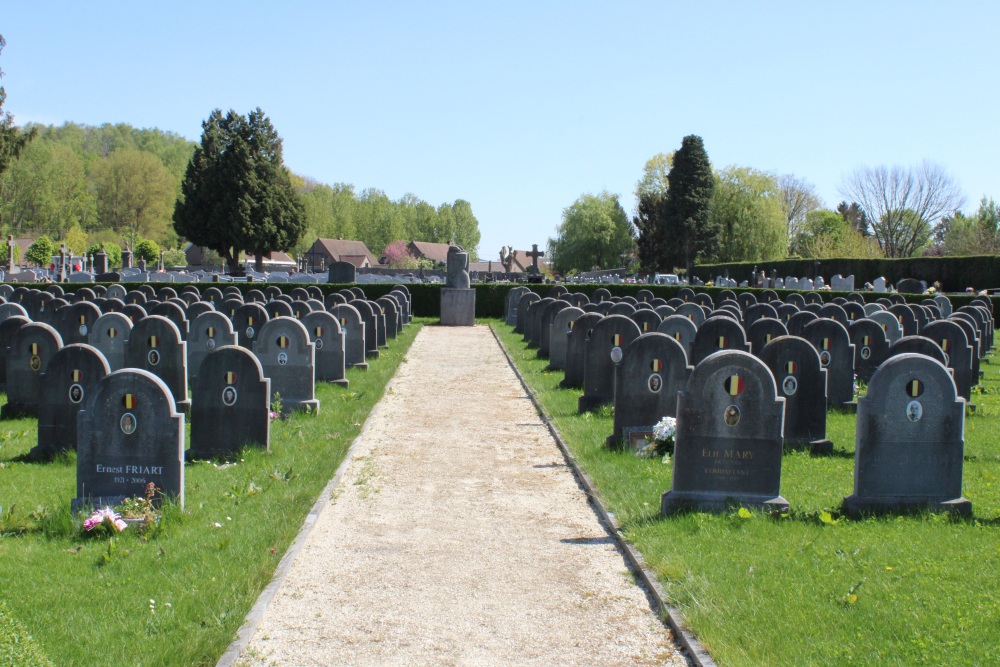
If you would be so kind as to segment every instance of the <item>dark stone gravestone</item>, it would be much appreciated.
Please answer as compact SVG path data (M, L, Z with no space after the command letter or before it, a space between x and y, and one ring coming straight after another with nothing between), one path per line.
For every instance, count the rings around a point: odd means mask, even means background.
M269 285L263 289L267 302L275 299L283 294L281 289L275 285Z
M218 303L224 301L225 297L224 293L218 287L208 287L201 295L201 300L210 303Z
M949 298L942 294L938 294L931 299L937 304L941 311L943 317L947 318L951 315L953 308Z
M686 302L681 299L675 297L668 300L666 305L672 306L675 310Z
M53 294L36 290L31 290L27 298L21 304L28 311L30 318L34 321L39 321L45 317L48 304L56 298Z
M613 402L615 386L615 366L622 358L623 349L641 334L638 325L630 318L620 315L609 315L595 325L587 342L584 363L584 392L578 402L578 411L582 413Z
M129 291L123 299L126 305L143 305L148 301L148 297L143 291L137 290Z
M121 313L125 310L126 304L121 299L115 298L105 298L100 306L103 314L104 313L114 312Z
M733 504L775 511L787 511L789 503L779 495L783 447L782 443L785 403L778 395L774 377L762 362L748 353L736 351L724 351L712 355L694 369L686 390L679 393L672 489L662 496L661 509L664 515L687 509L716 512L727 511Z
M15 303L4 303L0 305L0 324L10 317L21 317L26 319L30 319L29 315L22 305Z
M823 305L819 303L807 303L803 308L804 311L807 311L817 315L822 311Z
M651 302L655 297L651 291L647 289L642 289L637 292L635 297L638 302Z
M321 405L315 397L315 348L304 325L299 320L288 317L278 317L267 322L263 327L254 347L254 352L262 366L266 377L270 378L272 397L280 394L282 415L287 415L294 411L307 411L317 414Z
M684 348L688 359L691 360L692 346L697 334L697 325L690 319L681 315L672 315L665 318L657 328L657 332L666 334L680 343Z
M178 298L185 303L185 308L195 303L199 303L201 299L200 296L196 289L194 292L189 291L185 288L178 294Z
M207 312L221 312L226 317L230 319L236 308L243 302L230 302L235 304L230 312L223 312L221 308L217 309L215 304L211 302L202 302L198 301L188 306L185 313L188 322L191 323L200 315ZM224 305L226 301L219 303L220 307Z
M323 290L317 285L310 285L306 287L310 299L314 299L319 301L323 301L324 295Z
M347 284L356 282L356 267L349 262L336 261L330 264L328 270L328 283L337 284Z
M128 497L145 497L147 484L153 484L161 494L175 498L182 511L184 506L184 415L175 411L170 390L159 378L148 372L135 369L125 369L106 376L89 392L84 409L78 417L77 472L77 498L72 501L74 511L89 507L115 506Z
M808 292L804 297L806 305L813 304L817 304L822 306L823 302L822 296L816 292Z
M352 290L347 288L345 288L338 291L337 293L345 297L345 298L348 303L358 298Z
M447 274L446 285L441 289L440 298L440 310L441 324L447 326L473 326L475 322L476 291L470 287L469 261L469 254L457 245L451 245L448 250L447 257Z
M214 305L216 310L222 313L231 319L235 316L236 311L246 303L240 299L228 297L222 301L209 305ZM189 309L189 318L191 315L191 309ZM203 303L210 303L208 302L200 302Z
M665 334L655 332L641 335L624 348L622 360L615 366L614 430L607 440L608 447L623 443L633 450L641 449L652 436L653 426L665 416L676 417L677 392L685 388L693 368L688 365L686 353L680 343Z
M564 309L571 307L569 303L560 299L557 299L546 305L542 310L542 314L538 326L539 340L537 357L544 359L548 359L550 354L551 340L552 324L557 313Z
M827 371L827 387L828 407L840 409L850 409L854 404L854 365L855 351L846 328L837 321L826 319L819 319L805 326L801 336L811 343L818 352L821 364Z
M149 315L143 306L136 304L128 304L122 309L121 313L129 319L133 324Z
M242 296L245 303L257 303L264 304L268 299L262 290L254 288L248 291Z
M146 311L151 315L156 316L161 316L171 321L177 328L182 340L186 340L189 330L189 322L185 310L175 302L166 301Z
M605 317L599 313L586 313L575 320L567 338L566 359L564 370L564 378L559 385L564 388L579 388L583 386L585 375L585 367L586 349L594 328Z
M956 311L953 315L971 317L976 327L979 341L979 356L984 358L992 346L988 324L988 314L979 309L968 306L963 306Z
M292 316L300 320L306 315L314 310L307 300L297 300L291 305L292 311Z
M849 301L841 306L846 313L848 322L853 322L866 317L866 313L864 305Z
M785 326L779 319L766 318L757 321L749 327L747 334L748 343L750 344L751 353L759 358L764 347L773 340L779 337L789 335Z
M714 307L714 303L710 294L702 292L702 293L696 294L694 302L701 306L706 306L710 308Z
M857 303L861 305L865 304L864 296L857 292L852 292L846 296L846 300L849 302Z
M785 303L796 306L798 309L802 310L806 304L806 301L802 294L797 293L793 293L786 296Z
M542 299L538 294L529 291L522 295L518 301L517 310L517 317L514 330L517 333L524 334L527 326L527 311L531 304Z
M5 391L7 379L7 352L16 332L25 325L31 322L26 316L12 316L0 321L0 392Z
M47 459L59 452L77 448L77 417L87 397L100 381L111 372L106 359L96 348L83 344L71 344L63 347L51 358L42 379L44 389L40 394L38 410L37 446L28 454L34 460Z
M191 446L187 453L188 460L204 459L237 454L244 446L254 446L269 450L271 395L270 380L265 377L261 364L251 352L239 346L231 345L216 348L205 358L198 376L192 383Z
M612 296L609 290L603 287L595 290L592 294L590 298L592 303L600 303L603 301L610 300Z
M650 302L640 302L635 305L636 311L642 310L646 310L653 311L654 309Z
M700 327L706 318L704 310L698 304L692 303L685 303L676 308L676 312L678 316L686 317L694 323L696 327Z
M523 338L529 349L534 349L539 347L541 336L541 316L544 310L548 305L558 300L546 297L529 304L526 313Z
M654 311L661 317L661 321L667 317L677 314L675 308L665 304L655 307Z
M696 296L693 290L687 287L679 289L676 294L677 298L679 298L686 302L693 302Z
M324 299L324 306L329 310L335 306L347 303L347 298L343 294L337 293L330 293Z
M916 335L921 335L923 328L930 320L928 315L924 308L918 304L906 304L913 314L916 322Z
M619 303L626 303L631 305L634 307L638 305L639 301L635 297L629 296L624 296L619 299Z
M834 303L827 303L821 307L820 311L817 313L820 318L832 319L840 323L846 328L849 324L849 319L847 313L843 307Z
M160 301L165 302L171 299L179 298L177 292L174 288L170 287L161 287L157 292L157 297Z
M383 312L377 301L365 300L372 312L375 324L375 335L378 348L388 348L387 331L387 323Z
M365 327L360 312L352 304L343 304L333 307L331 312L340 324L345 348L345 366L349 368L354 367L367 370L368 366L366 359Z
M384 296L375 300L375 305L380 308L382 316L384 317L386 335L387 339L395 339L402 330L402 323L399 310L398 302L393 298Z
M779 315L776 309L768 303L756 303L747 307L743 314L743 326L747 331L757 321L765 318L778 319Z
M23 325L16 330L10 340L6 360L7 373L6 384L7 403L0 408L0 419L13 419L25 416L36 416L41 393L44 389L43 376L50 361L62 346L62 340L57 331L48 324L33 322Z
M739 305L741 310L745 312L751 305L758 303L756 296L751 292L742 292L737 295L736 301Z
M553 285L549 291L548 296L552 298L557 299L568 293L568 289L563 285Z
M904 278L896 283L896 292L918 294L923 293L926 288L926 282L908 278Z
M364 340L366 357L376 359L380 356L378 334L378 323L376 319L375 314L369 302L363 298L358 298L351 302L351 306L355 308L360 315L364 325L365 335Z
M778 295L774 290L770 289L766 289L761 292L761 302L768 303L774 300L778 300Z
M588 296L580 291L576 293L570 294L563 297L566 300L574 307L582 309L583 306L589 304L590 300Z
M125 348L130 335L133 324L123 313L108 312L97 319L90 331L88 344L100 351L108 363L110 373L125 368Z
M89 342L89 336L96 322L101 316L101 310L92 302L79 302L62 307L58 311L57 322L54 326L60 334L64 345L81 343L85 344Z
M827 371L821 366L818 353L808 341L799 337L783 336L775 339L761 350L760 358L769 369L776 380L779 395L786 400L783 438L784 444L796 448L808 447L813 454L830 454L834 446L826 437L827 395Z
M58 330L61 325L61 317L60 313L62 308L71 305L69 302L62 298L54 298L41 305L36 321L43 322L51 325Z
M725 317L716 316L708 319L699 327L691 347L690 362L695 367L710 355L721 350L738 350L750 353L750 347L746 340L746 335L741 325L733 319Z
M409 294L399 289L395 288L387 296L395 296L400 304L402 322L404 326L411 324L413 314L412 311L412 303ZM516 320L516 310L515 312L515 322Z
M903 337L903 330L896 316L885 310L873 312L868 314L868 319L877 323L883 330L890 344Z
M848 328L849 335L855 350L855 373L858 379L866 383L870 381L871 376L881 363L889 356L889 341L882 326L873 320L866 318L862 318L852 322Z
M890 345L888 356L890 357L897 356L901 354L920 354L934 359L943 365L946 365L946 355L936 342L923 336L916 335L912 336L905 336Z
M905 304L897 304L889 307L888 312L895 316L901 327L903 336L908 336L917 335L918 331L917 326L917 321L911 309Z
M945 355L946 360L945 364L952 372L958 395L965 399L968 404L971 400L971 388L978 384L978 376L974 376L974 368L973 359L975 352L969 343L965 332L958 323L948 320L939 320L928 324L924 329L922 335L932 340L940 346Z
M636 312L636 308L633 304L623 301L618 302L613 304L606 314L611 315L618 315L629 316Z
M549 343L549 369L561 370L565 368L569 336L570 332L575 325L576 320L585 313L582 309L570 306L562 309L556 313L550 326Z
M276 299L272 299L265 304L264 307L270 319L278 317L293 317L294 315L291 305L281 300Z
M252 350L260 329L270 318L267 311L261 303L255 302L249 302L238 308L232 319L233 327L237 334L239 346Z
M654 310L643 308L637 310L629 316L639 327L641 334L656 332L659 325L662 319ZM644 303L643 306L648 305Z
M306 301L310 298L307 290L303 287L299 286L300 287L295 287L288 293L294 301Z
M848 515L858 517L866 514L907 513L925 510L953 512L971 516L971 503L962 496L965 401L956 394L955 386L946 368L938 362L922 355L904 354L888 359L872 377L867 396L859 400L857 420L854 494L844 499L843 509Z
M60 285L56 284L49 284L45 289L45 291L50 293L57 297L61 297L65 295L65 290Z
M186 414L191 406L188 396L186 343L182 340L176 325L164 316L150 315L134 324L126 344L125 359L126 368L144 370L160 378L167 387L174 398L175 410Z
M786 328L789 335L797 336L801 336L805 327L809 324L819 319L816 314L808 311L800 310L799 312L792 315L786 324Z
M350 384L346 377L345 350L345 339L339 323L332 313L324 311L313 311L301 320L308 332L315 349L315 381L328 382L346 387Z
M238 336L234 330L231 320L222 313L214 311L208 311L200 315L191 322L191 327L187 342L187 363L189 383L193 385L199 373L199 369L206 357L215 350L224 346L234 346L238 344Z

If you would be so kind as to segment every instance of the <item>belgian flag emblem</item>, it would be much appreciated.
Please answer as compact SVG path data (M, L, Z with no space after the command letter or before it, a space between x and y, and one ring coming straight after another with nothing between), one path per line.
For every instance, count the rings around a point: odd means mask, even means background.
M568 324L568 327L571 331L574 327L575 321L570 321Z
M118 333L116 329L112 327L111 329L110 327L107 334L109 338L113 338L117 337L117 333Z
M149 347L152 348L157 348L159 343L159 337L157 336L151 336L149 339Z
M863 336L862 338L862 342L863 346L869 346L871 343L871 337L869 336Z
M790 361L786 363L785 368L786 373L790 374L794 374L797 369L797 365L794 361Z
M720 349L725 349L727 341L727 337L723 336L718 337L717 346Z
M766 334L765 337L765 343L768 343L772 341L773 335L771 334Z
M648 322L644 322L643 325L643 330L644 332L648 332L649 330L649 324Z
M36 343L31 343L30 346L30 351L32 355L38 355L39 351L39 345Z
M82 373L79 369L74 369L71 374L72 382L77 383L82 380Z
M947 339L942 339L941 344L942 351L947 352L949 351L950 347L949 340Z
M682 337L682 333L678 331L679 332L675 332L674 336L675 340L680 341L681 341Z
M922 383L918 380L912 380L906 384L906 391L907 395L914 398L919 397L922 393L924 388Z
M136 400L134 394L127 393L123 398L122 402L123 406L127 409L131 409L135 408L136 404Z
M317 338L322 337L323 333L323 328L321 327L316 327L314 331L314 334Z
M726 392L731 396L738 396L744 390L745 386L744 380L738 375L733 375L725 380L724 385Z
M660 372L663 366L661 360L657 359L653 359L651 365L651 369L655 372Z
M86 321L86 315L80 315L79 319L79 323L84 326L87 322Z
M346 327L346 317L342 318L341 319L341 325Z
M236 378L236 374L230 371L225 374L225 381L227 385L231 385L235 384Z
M278 347L283 349L288 347L289 343L288 337L284 336L278 336L277 343Z
M206 331L207 336L210 338L214 338L215 336L215 328L213 327L209 327Z
M253 316L248 316L247 321L248 326L254 326L254 321L255 321Z
M831 339L829 338L823 338L821 342L821 348L824 350L830 350L831 348Z
M616 333L617 334L613 334L613 345L617 347L621 345L622 336L621 335Z

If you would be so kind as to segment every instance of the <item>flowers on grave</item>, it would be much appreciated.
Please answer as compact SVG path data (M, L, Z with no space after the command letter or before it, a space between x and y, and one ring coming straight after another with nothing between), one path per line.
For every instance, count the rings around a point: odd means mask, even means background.
M672 417L663 417L653 428L653 434L651 439L648 437L646 445L637 451L638 456L647 457L659 456L663 457L664 463L668 462L671 454L674 448L674 440L676 432L676 419Z
M92 515L83 521L83 527L87 532L91 532L99 528L116 532L122 532L129 526L120 515L109 507L106 507L102 509L94 511Z
M125 520L138 520L146 522L155 521L159 518L160 510L155 507L153 500L156 494L157 490L154 483L150 482L145 488L144 498L128 498L124 500L115 508Z

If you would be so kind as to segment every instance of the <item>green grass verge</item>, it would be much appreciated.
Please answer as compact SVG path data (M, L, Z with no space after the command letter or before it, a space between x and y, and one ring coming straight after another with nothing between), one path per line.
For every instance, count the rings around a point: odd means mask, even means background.
M580 391L557 388L563 372L545 371L546 363L500 320L492 324L543 407L621 525L626 538L637 547L688 624L720 665L979 665L1000 663L1000 490L1000 371L985 362L985 393L973 397L980 410L966 421L964 496L972 501L975 518L967 521L932 514L851 521L837 513L843 497L852 493L855 415L829 413L828 436L836 447L833 457L813 457L802 452L784 455L781 492L793 509L787 518L770 518L759 513L720 515L694 513L668 518L659 516L660 495L671 488L671 463L606 449L602 443L612 430L611 409L578 416L576 408Z
M34 640L20 623L14 619L4 604L0 601L0 667L51 667L52 663L45 657Z
M74 452L45 464L25 463L20 458L35 444L37 423L30 419L0 422L0 601L30 632L40 649L57 665L214 665L233 639L324 486L328 483L411 344L421 324L408 327L365 371L349 369L350 388L318 383L316 393L322 404L319 416L298 414L272 424L270 453L248 449L230 463L197 462L185 466L186 511L167 506L159 526L142 534L130 528L114 540L81 532L81 517L70 514L69 503L75 495L76 464ZM10 650L22 650L10 664L30 664L38 649L22 641ZM0 606L0 660L6 657L9 618ZM26 635L18 627L14 640Z

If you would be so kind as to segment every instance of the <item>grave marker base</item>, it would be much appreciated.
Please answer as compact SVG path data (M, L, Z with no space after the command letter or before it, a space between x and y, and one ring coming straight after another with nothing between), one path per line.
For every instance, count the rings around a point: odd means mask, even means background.
M665 516L685 511L700 511L718 513L730 511L735 507L743 507L751 509L761 509L768 513L777 512L784 512L789 510L789 504L781 495L776 497L752 495L727 496L721 494L701 492L679 492L671 490L661 496L661 513Z
M936 500L923 497L861 497L852 495L845 498L842 507L844 514L855 519L862 518L867 515L906 514L916 514L924 511L937 512L948 512L965 517L970 517L972 513L972 503L963 497L955 499L944 499Z
M441 324L445 326L474 326L475 320L476 291L472 289L441 288Z

